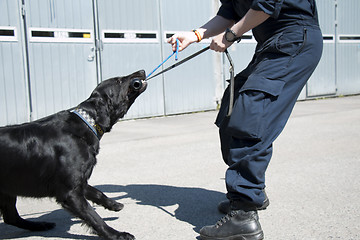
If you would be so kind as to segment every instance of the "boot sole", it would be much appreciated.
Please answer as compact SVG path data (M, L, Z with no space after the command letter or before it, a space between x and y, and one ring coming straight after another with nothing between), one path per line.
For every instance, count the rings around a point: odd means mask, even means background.
M248 234L236 235L225 237L213 237L200 235L201 240L262 240L264 239L264 235L262 231L261 232L254 234Z

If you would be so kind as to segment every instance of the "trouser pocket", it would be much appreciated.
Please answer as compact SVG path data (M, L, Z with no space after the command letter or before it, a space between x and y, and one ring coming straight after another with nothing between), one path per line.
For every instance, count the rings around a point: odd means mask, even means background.
M227 127L227 133L232 136L239 138L248 138L261 140L263 138L266 127L266 122L264 118L266 110L266 107L270 101L270 97L267 93L260 91L253 91L248 90L240 92L240 93L234 106L233 111L229 119Z

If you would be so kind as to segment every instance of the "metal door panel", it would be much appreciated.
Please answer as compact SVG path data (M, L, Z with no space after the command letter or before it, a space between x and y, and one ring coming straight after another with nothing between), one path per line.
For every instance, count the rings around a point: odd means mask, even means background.
M335 64L335 43L327 43L324 40L324 45L323 50L322 57L316 69L313 74L308 81L307 86L307 97L311 97L329 95L333 95L336 93Z
M90 45L82 45L51 43L33 43L30 47L29 51L35 54L30 54L31 87L33 93L33 98L34 118L42 117L61 110L76 106L79 103L89 97L91 92L96 86L96 82L94 78L96 75L96 70L93 65L93 62L86 62L88 56ZM94 79L93 82L88 80Z
M50 28L62 28L85 29L93 29L93 5L92 0L26 0L27 19L31 27Z
M335 2L327 0L316 0L319 16L319 21L320 25L323 35L323 39L324 44L322 57L315 71L308 81L307 86L307 97L311 97L328 95L332 95L336 94L336 73L335 50Z
M33 111L32 116L34 120L64 109L74 107L82 101L88 98L90 94L97 84L95 42L93 8L93 0L26 0L26 6L27 34L28 36L30 81Z
M337 71L338 93L343 95L348 94L356 94L360 93L360 27L359 22L360 18L358 12L360 8L360 0L352 0L342 1L344 0L338 2L338 25L337 48Z
M165 100L166 114L174 114L214 109L216 108L216 102L215 95L216 88L215 73L214 69L218 67L215 61L215 54L219 54L211 51L208 51L204 53L178 67L170 71L164 75ZM182 57L183 58L207 46L204 44L197 44L189 47L181 53ZM174 63L173 61L166 66Z
M23 54L22 51L22 41L20 15L20 6L18 1L14 0L1 0L0 3L0 81L0 126L25 122L29 120L29 104L27 83L25 75Z
M337 66L338 72L337 70L338 86L338 93L341 95L356 94L360 93L360 40L359 43L339 43L337 49L338 56Z
M101 30L107 29L122 30L159 30L159 21L158 8L159 10L158 0L130 0L132 1L124 0L98 0L99 24Z
M104 80L110 77L127 75L138 70L143 69L148 73L162 61L161 54L160 33L159 6L157 0L137 0L133 1L105 0L98 0L99 29L102 45L101 57L102 75L102 79ZM125 118L133 118L164 115L164 106L163 87L162 76L150 81L147 90L138 98L130 109Z
M173 114L203 110L215 109L217 105L217 87L218 81L222 81L221 76L216 72L221 72L221 62L217 61L217 55L208 51L164 75L165 105L165 114ZM204 0L190 1L192 0L176 1L161 0L160 3L163 32L167 35L180 31L188 31L200 27L216 14L215 13L213 1ZM211 42L208 39L199 44L194 44L179 54L180 60L206 46ZM163 58L166 58L171 50L171 46L166 43L165 35L163 36L164 51Z

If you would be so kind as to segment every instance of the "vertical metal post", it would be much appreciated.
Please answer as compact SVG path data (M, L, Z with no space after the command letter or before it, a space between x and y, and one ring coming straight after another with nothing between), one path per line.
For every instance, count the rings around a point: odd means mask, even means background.
M93 0L93 14L94 38L94 47L96 63L97 81L98 85L101 81L102 83L102 70L101 51L103 50L103 46L101 38L99 23L98 8L98 0Z
M162 11L161 4L161 0L157 0L158 10L158 18L160 37L160 45L161 57L161 61L165 60L164 59L164 50L163 27L162 21L163 21ZM163 74L161 77L162 81L162 85L163 91L162 96L163 94L163 112L165 116L167 115L166 108L166 104L165 97L166 99L165 86L165 77ZM163 66L162 69L163 71Z
M338 41L338 1L336 0L334 0L335 12L334 26L335 30L335 48L334 52L335 58L335 95L337 95L338 91L338 61L337 57Z
M31 87L30 70L29 50L28 43L27 28L26 13L25 0L21 0L20 5L21 3L21 18L22 20L20 24L22 24L22 39L23 45L22 43L23 49L24 66L25 78L26 82L28 91L29 111L29 120L32 121L33 119L33 108Z

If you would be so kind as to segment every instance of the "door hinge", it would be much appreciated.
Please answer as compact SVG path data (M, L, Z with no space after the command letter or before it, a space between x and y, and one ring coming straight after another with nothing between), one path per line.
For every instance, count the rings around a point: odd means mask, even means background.
M96 51L102 51L103 49L103 43L101 39L95 39L95 43Z

